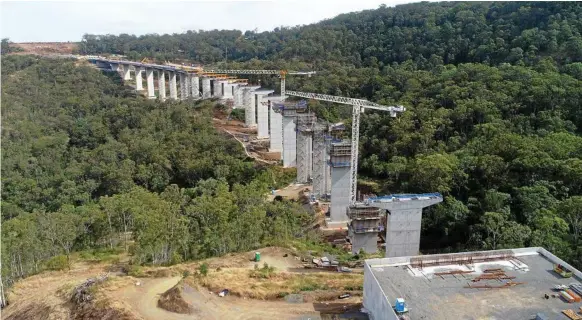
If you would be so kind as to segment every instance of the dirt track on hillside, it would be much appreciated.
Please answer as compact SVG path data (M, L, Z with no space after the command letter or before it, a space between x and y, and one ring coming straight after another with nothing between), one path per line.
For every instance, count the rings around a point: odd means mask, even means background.
M198 289L185 285L182 294L185 301L193 306L195 313L188 315L173 313L157 307L157 301L160 295L174 286L180 281L180 277L171 277L173 278L144 279L140 286L133 285L112 292L110 297L116 300L122 300L136 318L142 318L148 320L167 319L171 320L200 319L216 320L231 319L252 320L257 319L319 319L319 312L314 310L313 304L307 303L290 303L283 301L259 301L228 296L222 298L203 289Z

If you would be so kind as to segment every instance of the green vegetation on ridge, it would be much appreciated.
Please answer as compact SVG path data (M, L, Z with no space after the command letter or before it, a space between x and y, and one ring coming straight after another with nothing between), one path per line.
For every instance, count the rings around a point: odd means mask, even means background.
M311 221L299 205L287 202L266 202L268 187L286 183L284 174L274 168L259 166L245 156L240 144L212 127L212 101L197 103L191 101L162 103L136 96L132 89L124 87L117 74L104 74L89 66L76 66L74 61L53 60L18 56L7 56L2 59L3 72L2 91L2 174L2 280L6 285L21 277L47 269L65 268L72 252L86 250L80 255L90 260L106 257L106 252L118 252L119 248L132 254L133 263L159 265L247 250L304 236L302 227Z

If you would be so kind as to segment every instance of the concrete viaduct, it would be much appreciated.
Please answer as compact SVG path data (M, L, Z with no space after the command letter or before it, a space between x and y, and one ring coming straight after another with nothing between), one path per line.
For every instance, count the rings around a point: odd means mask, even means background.
M297 183L313 183L312 197L330 201L330 218L326 225L333 228L347 227L353 253L358 253L361 248L367 252L377 252L377 234L384 231L383 217L386 216L386 257L405 256L413 256L419 253L422 208L441 202L444 198L438 193L395 195L376 197L370 197L353 205L349 202L349 191L351 145L343 139L337 139L338 133L346 129L343 124L331 124L319 122L314 113L307 111L307 102L285 103L283 97L274 95L274 90L266 89L240 82L232 77L202 72L192 67L173 65L161 65L129 61L114 60L96 56L84 57L102 70L119 72L125 81L135 79L135 88L139 93L145 91L147 98L165 100L205 99L214 98L234 101L233 108L245 108L245 126L257 128L257 139L268 139L271 152L280 152L283 167L297 167Z

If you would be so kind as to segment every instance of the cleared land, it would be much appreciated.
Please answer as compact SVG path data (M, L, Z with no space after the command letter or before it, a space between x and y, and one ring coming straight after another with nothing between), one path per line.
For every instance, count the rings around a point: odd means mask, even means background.
M127 276L120 268L101 263L76 262L70 271L47 272L19 281L10 291L10 305L2 311L3 319L66 319L82 314L81 318L100 319L322 319L327 314L358 310L361 305L362 274L343 274L332 272L318 272L302 268L303 264L292 249L271 247L260 249L261 255L260 269L266 263L274 268L273 273L266 277L256 276L255 263L252 259L254 252L241 253L168 267L144 268L132 273L140 277ZM109 272L109 280L96 287L94 300L81 308L69 302L73 288L88 279ZM165 306L180 308L189 311L181 314L164 310L158 306L160 298L165 293ZM209 274L205 277L196 274L204 261L208 265ZM350 291L354 297L338 301L337 295ZM217 292L225 288L231 289L231 294L225 297L218 297ZM180 283L186 270L191 274ZM179 291L175 292L175 287L180 281Z

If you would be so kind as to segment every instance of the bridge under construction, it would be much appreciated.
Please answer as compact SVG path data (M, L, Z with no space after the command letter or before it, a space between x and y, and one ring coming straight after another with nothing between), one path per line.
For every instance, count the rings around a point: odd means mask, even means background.
M313 71L266 70L206 70L202 68L173 64L158 64L111 59L97 56L84 56L77 58L86 59L103 70L119 72L124 81L135 80L135 89L151 99L168 100L205 99L216 98L235 108L243 108L245 112L245 126L257 129L257 139L263 139L269 143L269 151L280 152L283 166L297 168L297 183L312 184L312 200L330 200L328 227L347 229L353 253L357 253L361 250L370 253L377 251L378 232L385 232L386 248L386 257L413 256L419 254L422 209L443 201L442 195L436 193L391 195L378 197L363 197L358 195L357 184L360 115L367 109L383 111L394 117L406 110L403 106L383 106L366 100L304 92L286 91L285 80L287 76L311 76L317 73ZM287 96L324 101L352 106L351 138L344 139L344 123L331 124L320 120L308 109L306 100L290 102L286 101ZM280 95L274 95L275 90L249 84L247 79L239 79L235 75L276 75L281 79Z

